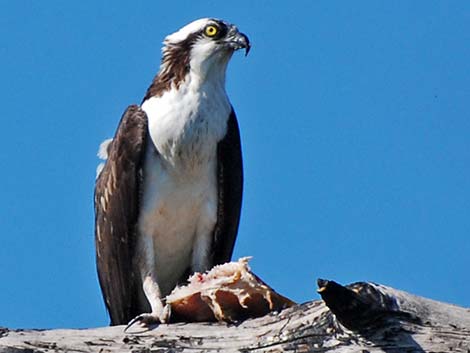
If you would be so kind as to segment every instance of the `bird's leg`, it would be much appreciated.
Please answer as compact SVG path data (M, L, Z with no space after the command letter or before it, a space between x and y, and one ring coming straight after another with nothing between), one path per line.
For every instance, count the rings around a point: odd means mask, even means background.
M217 204L215 200L211 202L208 201L202 211L203 211L200 219L198 223L196 235L194 242L191 263L192 272L204 272L211 269L212 265L212 260L210 256L210 252L213 232L217 219L216 218L216 209L212 206Z
M126 330L136 323L145 328L150 328L150 326L168 322L171 312L169 305L165 305L155 271L154 265L155 261L155 253L153 245L153 239L150 237L144 237L141 246L146 250L142 251L143 256L140 263L138 265L141 275L144 294L150 305L151 309L151 313L142 313L129 322L125 330Z
M200 238L196 240L193 249L192 260L191 267L192 273L197 272L203 273L211 268L211 263L209 253L209 248L210 242Z
M141 327L148 328L153 325L157 325L161 323L167 323L169 320L171 312L171 307L167 304L165 304L162 298L160 289L156 280L155 276L147 275L143 281L143 289L146 297L150 304L151 308L151 313L143 313L139 315L130 321L126 328L126 330L135 324L139 324Z
M170 315L169 306L164 303L159 286L154 275L149 275L151 276L146 276L143 282L143 286L144 292L150 304L151 308L151 313L149 314L150 318L154 318L157 323L167 323Z

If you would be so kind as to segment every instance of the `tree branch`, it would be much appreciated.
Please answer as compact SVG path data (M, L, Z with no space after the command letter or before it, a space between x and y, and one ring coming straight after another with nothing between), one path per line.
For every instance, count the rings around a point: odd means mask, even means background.
M229 352L420 352L470 352L470 310L420 297L388 287L371 283L357 283L347 286L342 286L333 281L319 280L319 292L323 300L313 301L286 309L279 313L271 313L260 318L246 320L237 324L215 323L177 323L159 326L151 331L135 334L125 334L122 326L77 330L66 329L54 330L18 330L0 329L0 352L102 352L210 352L214 351Z

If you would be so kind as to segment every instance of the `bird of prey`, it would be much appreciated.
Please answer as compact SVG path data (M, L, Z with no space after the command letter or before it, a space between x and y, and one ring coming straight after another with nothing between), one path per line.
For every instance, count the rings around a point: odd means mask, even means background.
M215 265L230 261L238 228L242 198L243 179L241 145L237 120L225 89L226 68L235 50L244 48L247 55L251 45L248 38L233 25L221 20L207 18L197 20L166 37L163 43L161 65L140 106L132 105L124 112L113 139L101 144L99 156L107 160L98 175L95 188L95 236L97 267L100 285L112 325L126 324L131 320L144 326L168 321L169 311L163 300L178 283L184 282L190 273L206 271Z

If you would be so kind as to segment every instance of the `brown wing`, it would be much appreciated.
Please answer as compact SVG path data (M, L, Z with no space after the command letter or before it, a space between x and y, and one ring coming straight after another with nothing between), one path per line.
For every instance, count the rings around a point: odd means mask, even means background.
M228 122L226 137L218 143L217 152L218 161L217 165L218 199L217 222L214 231L212 253L214 265L224 263L230 261L234 246L238 229L242 201L243 183L243 171L241 145L238 124L233 107Z
M147 134L147 116L137 105L130 105L122 117L113 140L108 148L108 158L96 182L95 189L95 238L97 267L99 280L106 306L111 318L111 325L125 324L139 313L137 297L139 289L138 281L133 270L133 259L135 242L134 229L137 221L141 178L141 166L143 159Z

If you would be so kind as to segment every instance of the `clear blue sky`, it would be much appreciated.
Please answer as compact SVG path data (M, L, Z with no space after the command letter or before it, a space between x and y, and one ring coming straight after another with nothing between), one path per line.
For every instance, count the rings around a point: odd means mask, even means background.
M252 269L280 292L300 302L317 298L315 281L319 276L345 283L363 280L374 281L436 299L470 307L470 1L364 1L360 2L312 1L249 1L114 2L77 1L56 1L3 1L0 5L0 97L1 101L0 178L1 195L0 214L2 244L0 248L0 326L21 327L85 327L106 325L108 321L103 305L95 271L93 235L93 194L97 147L102 140L111 136L126 105L140 102L159 65L162 38L187 23L201 17L219 17L238 25L251 39L253 46L249 56L235 55L228 69L227 89L240 121L245 164L245 190L241 224L234 257L253 255Z

